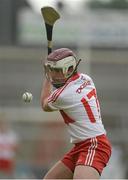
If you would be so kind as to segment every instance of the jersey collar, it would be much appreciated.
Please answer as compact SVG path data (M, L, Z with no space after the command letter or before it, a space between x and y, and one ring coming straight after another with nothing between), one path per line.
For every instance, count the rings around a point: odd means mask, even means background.
M70 78L69 78L68 82L74 81L80 77L80 75L81 74L77 73L74 75Z

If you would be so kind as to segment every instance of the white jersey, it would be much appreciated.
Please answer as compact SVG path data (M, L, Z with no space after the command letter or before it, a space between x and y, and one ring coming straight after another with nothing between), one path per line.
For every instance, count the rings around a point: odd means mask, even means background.
M5 159L9 160L13 158L15 155L15 148L14 148L17 144L17 139L16 134L9 130L10 131L8 131L4 133L5 132L0 132L0 159Z
M67 125L71 138L71 143L76 143L87 139L93 137L103 134L107 134L102 123L100 109L99 102L98 100L95 86L92 80L88 75L84 74L80 73L82 74L77 74L70 78L64 86L55 90L50 96L48 99L48 105L54 110L59 110L62 115L64 119L64 121Z

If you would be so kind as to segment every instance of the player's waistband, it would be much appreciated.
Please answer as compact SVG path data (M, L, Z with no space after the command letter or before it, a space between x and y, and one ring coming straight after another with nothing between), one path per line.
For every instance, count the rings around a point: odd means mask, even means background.
M98 139L96 140L109 141L106 135L107 134L103 134L101 135L100 135L86 139L87 140L82 140L81 142L75 143L73 144L76 146L78 146L84 143L85 142L87 142L94 138Z

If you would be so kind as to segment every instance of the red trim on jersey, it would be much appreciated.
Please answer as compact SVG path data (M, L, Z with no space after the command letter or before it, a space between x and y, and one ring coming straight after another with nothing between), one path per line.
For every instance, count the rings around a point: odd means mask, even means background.
M67 82L70 81L70 82L75 80L79 78L81 76L79 75L81 74L77 73L71 77Z
M58 97L67 86L69 83L79 78L80 75L78 73L76 74L69 79L64 86L58 89L53 93L51 97L48 98L48 102L55 102Z
M58 90L60 90L60 88L54 91L52 95L48 98L48 102L52 101L58 92Z
M68 125L70 123L74 123L76 121L72 119L62 110L60 110L60 112L63 118L65 123Z
M66 87L66 86L70 83L66 84L61 88L57 89L52 95L49 99L48 97L48 102L55 102L58 97L61 93Z

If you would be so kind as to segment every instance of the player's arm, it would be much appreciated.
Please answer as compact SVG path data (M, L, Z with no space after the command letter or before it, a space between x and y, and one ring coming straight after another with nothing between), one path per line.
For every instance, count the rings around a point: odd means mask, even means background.
M50 95L52 90L52 86L51 82L47 79L45 79L43 85L41 93L41 101L42 109L45 111L49 111L47 112L53 111L53 109L49 107L48 102L48 98Z

